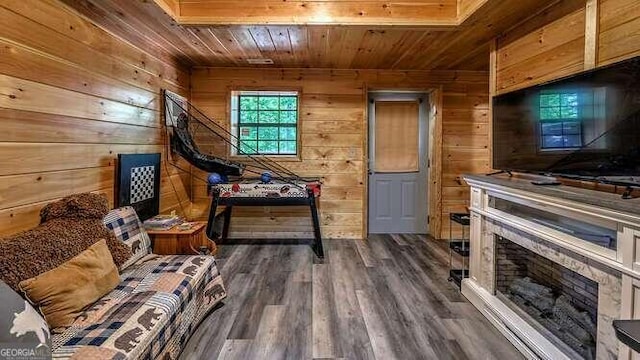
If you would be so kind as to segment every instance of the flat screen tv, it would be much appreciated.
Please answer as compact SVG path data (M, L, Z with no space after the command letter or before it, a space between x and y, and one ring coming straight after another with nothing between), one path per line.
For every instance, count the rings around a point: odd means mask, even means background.
M540 85L493 97L493 168L501 170L591 178L625 177L636 183L640 177L640 56L629 60Z

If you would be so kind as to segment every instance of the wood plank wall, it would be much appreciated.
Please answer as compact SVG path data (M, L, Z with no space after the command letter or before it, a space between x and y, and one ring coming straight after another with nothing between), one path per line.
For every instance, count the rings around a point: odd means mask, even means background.
M573 74L592 67L587 60L595 58L595 66L602 66L640 55L640 2L632 0L563 1L548 13L565 12L557 20L545 23L545 17L536 17L512 31L497 39L496 86L498 94L515 90Z
M115 161L118 153L161 152L164 148L164 132L161 121L160 88L166 88L188 96L189 71L170 61L157 59L99 28L56 0L27 1L5 0L0 5L0 102L0 119L3 127L0 136L0 236L37 226L40 208L48 202L73 193L96 192L105 194L113 205ZM183 174L163 163L161 209L166 212L173 210L188 212L190 174Z
M632 0L601 0L598 6L598 32L597 61L598 65L605 65L636 56L640 56L640 2Z
M299 88L302 95L300 105L301 161L282 162L285 166L302 175L323 177L324 183L320 205L323 235L328 238L363 238L366 213L366 94L369 89L432 91L441 90L441 137L443 148L441 154L442 168L434 198L441 199L441 213L432 214L431 229L438 238L448 238L448 213L452 211L464 211L469 199L468 187L459 182L460 175L467 172L482 173L489 170L488 130L488 72L442 71L430 72L291 69L200 68L191 70L192 100L195 106L211 117L228 125L229 119L229 93L232 89L253 88ZM302 237L311 235L311 226L307 210L296 211L274 207L245 210L236 214L232 223L232 236L252 237ZM193 218L204 219L208 212L209 205L202 173L193 178Z

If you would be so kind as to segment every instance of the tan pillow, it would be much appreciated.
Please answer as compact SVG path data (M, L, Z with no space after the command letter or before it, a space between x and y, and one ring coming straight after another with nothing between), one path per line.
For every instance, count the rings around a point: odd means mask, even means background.
M89 248L58 267L43 273L37 276L20 282L19 286L30 301L40 308L50 328L55 328L69 326L84 308L92 304L115 288L119 282L118 270L114 262L104 239L90 246Z

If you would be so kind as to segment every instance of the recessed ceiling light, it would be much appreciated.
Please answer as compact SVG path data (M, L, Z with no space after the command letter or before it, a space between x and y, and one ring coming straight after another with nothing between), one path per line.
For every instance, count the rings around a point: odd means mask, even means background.
M252 58L254 59L249 59L246 61L250 64L259 65L270 65L274 64L274 61L272 59L264 58Z

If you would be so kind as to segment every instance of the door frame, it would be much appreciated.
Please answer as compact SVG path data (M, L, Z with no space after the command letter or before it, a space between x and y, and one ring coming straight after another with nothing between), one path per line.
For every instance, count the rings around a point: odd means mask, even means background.
M433 196L430 190L439 191L441 179L433 176L433 166L437 161L439 169L441 165L440 149L436 149L435 144L438 138L441 147L442 131L440 110L442 104L440 95L442 91L441 87L433 89L391 89L369 89L365 87L364 98L366 102L364 119L365 127L365 132L363 148L363 153L365 169L363 177L364 190L363 213L363 233L367 239L369 235L369 203L370 189L369 184L370 160L370 147L373 143L371 137L370 123L371 109L375 104L375 100L384 100L395 101L412 100L409 96L418 96L427 102L426 106L426 131L424 135L427 143L425 149L428 153L426 173L427 197L426 216L428 234L435 235L432 218L437 214L432 214L432 210L441 211L441 195ZM432 199L440 202L440 206L432 206ZM438 156L434 157L434 150L438 151ZM437 230L440 231L440 224L437 224ZM438 214L436 218L440 219L442 215Z

